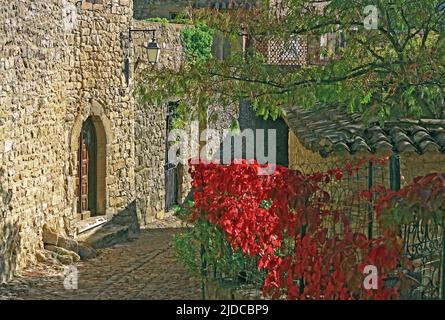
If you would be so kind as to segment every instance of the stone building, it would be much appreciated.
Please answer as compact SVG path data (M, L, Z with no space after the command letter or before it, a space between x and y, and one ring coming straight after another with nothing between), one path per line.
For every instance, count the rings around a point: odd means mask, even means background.
M147 224L157 218L161 218L166 210L166 193L173 193L172 202L180 201L188 191L187 174L174 190L166 190L166 166L167 105L155 106L139 105L133 96L134 80L147 60L146 46L151 33L134 33L130 42L129 29L156 28L156 41L161 45L161 59L155 68L175 68L185 60L179 34L182 26L171 24L166 26L133 20L133 0L74 0L26 1L12 0L2 3L0 13L0 261L0 282L8 280L14 272L36 261L36 253L43 248L42 229L46 225L65 237L76 238L82 223L102 217L104 221L123 214L137 216L139 225Z
M386 187L393 187L397 188L411 181L417 176L425 175L431 172L445 171L445 119L424 119L416 120L406 119L387 121L381 125L375 122L366 125L361 114L348 114L345 108L334 108L306 111L297 107L291 107L286 109L287 115L285 120L289 127L289 167L296 169L304 169L310 167L319 170L326 170L341 164L372 155L379 157L392 157L385 174L386 178Z
M445 119L431 119L387 121L383 124L375 123L366 124L360 114L348 114L345 108L333 107L307 111L297 107L288 107L285 121L289 128L288 154L289 158L289 167L307 173L324 172L338 168L343 172L341 181L334 179L324 184L324 188L328 191L332 200L329 204L331 208L347 214L350 220L351 226L355 232L361 232L370 238L381 232L373 207L363 195L364 191L375 190L381 187L396 190L413 181L415 177L426 175L433 172L445 172ZM385 161L372 161L371 159L388 159Z

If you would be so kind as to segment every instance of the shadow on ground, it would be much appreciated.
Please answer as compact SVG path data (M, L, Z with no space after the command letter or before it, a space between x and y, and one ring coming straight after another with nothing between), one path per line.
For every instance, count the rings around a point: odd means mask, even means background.
M184 228L165 228L161 229L142 229L138 238L132 238L129 242L116 245L111 248L102 249L98 257L89 261L76 263L76 267L78 271L78 290L65 290L64 285L64 267L35 266L26 270L22 275L6 285L0 285L0 299L122 299L141 299L145 300L158 299L164 300L175 299L184 299L197 300L201 298L200 280L189 275L184 266L175 260L173 249L173 236L184 231Z

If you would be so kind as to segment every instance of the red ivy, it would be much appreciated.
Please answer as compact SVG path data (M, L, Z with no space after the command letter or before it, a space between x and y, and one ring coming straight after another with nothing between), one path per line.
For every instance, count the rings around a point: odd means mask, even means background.
M332 179L341 180L344 172L338 167L325 173L306 174L278 166L274 174L267 176L257 174L262 165L255 163L242 161L225 166L216 164L198 164L190 166L193 180L195 207L193 219L206 219L223 230L233 250L240 249L251 257L259 257L258 268L268 271L263 288L264 294L273 298L304 299L382 299L399 298L398 286L386 287L385 280L389 273L395 270L401 259L401 243L394 233L387 233L384 237L368 240L364 234L352 232L348 218L344 213L329 210L330 194L321 187ZM363 288L364 266L369 264L375 265L378 269L378 290L367 290ZM350 176L353 170L358 170L363 163L346 165L345 170ZM331 221L329 229L325 227L324 221Z
M391 209L398 207L405 213L409 215L415 213L422 215L423 220L424 219L432 218L434 215L443 213L445 209L445 173L440 173L434 172L424 176L415 177L413 181L397 191L395 191L388 189L371 190L371 194L377 192L379 196L376 202L375 209L378 215L381 216L385 214L388 216L392 215Z

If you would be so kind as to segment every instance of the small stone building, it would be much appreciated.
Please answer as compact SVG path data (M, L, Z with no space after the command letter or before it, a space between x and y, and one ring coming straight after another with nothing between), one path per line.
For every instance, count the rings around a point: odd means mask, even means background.
M445 171L445 120L439 119L431 119L386 121L382 126L376 122L367 125L361 114L348 114L345 108L320 108L307 111L297 107L293 107L286 110L287 114L285 120L290 129L289 138L289 167L295 169L309 170L313 169L325 170L341 164L372 155L379 157L387 156L391 158L389 165L391 171L386 173L389 185L397 188L405 183L412 181L414 177L427 174L431 172Z
M70 0L28 1L12 0L2 3L0 14L0 262L0 283L9 279L14 272L35 261L36 252L42 249L42 229L46 224L61 235L76 238L81 224L89 219L101 217L107 220L120 215L136 216L139 225L145 225L162 216L173 204L182 200L189 191L187 168L180 170L167 164L166 155L169 116L166 104L158 106L140 105L132 94L138 72L148 67L159 73L164 68L177 68L185 59L180 39L180 31L184 26L172 24L165 25L133 20L133 0ZM146 46L152 33L134 32L130 42L129 29L142 29L155 28L157 41L161 48L160 61L156 66L147 66Z

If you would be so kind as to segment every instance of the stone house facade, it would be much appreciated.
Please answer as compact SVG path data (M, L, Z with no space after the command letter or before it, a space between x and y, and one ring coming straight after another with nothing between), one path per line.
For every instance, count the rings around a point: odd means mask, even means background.
M0 282L6 281L18 270L36 261L35 253L42 249L42 228L46 224L62 235L77 238L79 222L92 217L110 218L123 212L137 215L140 225L145 225L157 218L162 218L165 211L166 185L165 181L167 124L166 119L167 106L154 106L140 105L133 96L134 80L147 59L146 45L151 34L135 32L131 43L128 36L130 28L139 29L156 28L156 41L161 45L161 57L154 69L175 68L185 60L179 36L182 26L171 24L167 26L133 20L133 0L78 1L74 0L26 1L12 0L2 4L0 15L0 268ZM188 178L185 167L178 194L174 195L179 202L188 192Z
M321 112L315 109L307 111L297 107L288 107L285 121L289 128L289 168L304 170L310 167L314 169L324 171L357 159L371 156L392 158L385 173L387 187L392 186L391 179L395 180L395 186L401 186L412 181L415 177L425 175L431 172L445 172L445 119L423 119L417 120L403 119L395 121L387 121L382 125L376 123L366 124L360 114L348 114L345 108L330 108ZM390 177L390 168L396 173L396 177Z

